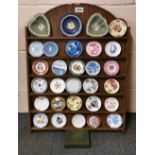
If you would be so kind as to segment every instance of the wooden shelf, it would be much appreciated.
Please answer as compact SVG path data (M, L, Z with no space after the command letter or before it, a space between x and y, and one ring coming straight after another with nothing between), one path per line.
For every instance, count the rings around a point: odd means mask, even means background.
M30 74L29 76L30 78L37 77L51 78L55 78L56 76L51 73L47 73L49 74L43 76L39 76L34 74ZM93 78L97 79L101 78L105 79L109 78L113 78L114 77L110 77L105 75L99 75L97 76L91 76ZM114 76L115 79L121 79L126 77L125 74L121 74L121 75ZM64 77L62 78L67 78L75 76L76 75L67 74L62 76ZM89 78L91 77L88 75L81 75L76 77L80 78ZM60 76L59 76L60 78L62 77Z
M128 36L126 35L123 37L119 38L115 38L109 35L107 36L105 36L101 38L100 36L100 38L90 37L51 37L53 36L47 37L39 37L31 36L27 38L30 40L58 40L56 41L61 40L89 40L87 41L92 40L127 40L128 38Z
M104 57L97 57L97 58L86 56L88 57L81 57L75 58L67 57L63 56L65 57L58 56L60 57L54 57L50 58L52 57L43 56L38 58L39 57L35 57L29 56L29 59L42 59L51 60L55 60L59 58L59 59L66 60L73 60L77 59L86 60L109 60L107 59L114 60L125 60L126 58L126 56L120 57L121 56L111 58L111 57L106 56Z
M84 128L79 129L72 127L57 128L51 127L53 126L47 126L49 127L42 128L42 129L34 127L31 128L32 131L60 131L71 130L80 131L80 130L84 131L82 130L87 131L122 131L125 129L123 127L116 129L112 129L108 127L103 127L95 128L95 129L87 127L82 127Z
M51 92L47 92L42 94L38 94L31 92L30 95L31 96L45 95L46 96L69 96L74 95L72 94L70 94L66 92L59 94L54 94ZM108 97L112 96L115 97L119 97L120 95L120 97L125 95L125 93L110 94L102 93L95 93L96 96L103 96L107 97L110 96ZM79 93L78 94L74 94L75 95L82 96L89 96L93 94Z
M64 109L66 110L61 111L62 113L67 114L78 114L76 113L85 114L109 114L109 112L105 110L100 110L96 112L91 112L87 110L84 110L72 111L68 109ZM60 113L57 111L55 111L51 109L44 111L44 113L49 114ZM38 113L40 112L35 109L34 109L29 112L32 114ZM124 110L119 110L115 112L114 113L118 112L117 113L123 114L124 112Z
M88 19L94 12L98 12L104 15L108 23L117 18L113 16L113 15L102 8L87 4L78 4L78 8L80 6L86 8L83 10L87 10L87 13L83 14L84 13L78 13L77 15L81 19L83 24L83 28L79 36L75 37L67 37L63 36L59 28L59 24L62 17L69 12L74 12L76 4L72 5L63 5L49 11L44 14L49 20L52 31L51 36L47 37L36 37L30 34L26 26L26 45L27 75L28 81L27 79L28 93L28 103L30 120L29 121L30 125L29 130L32 131L57 131L74 130L97 131L125 131L126 125L126 108L127 102L126 95L127 72L126 74L128 63L129 56L126 47L127 41L129 37L130 33L130 29L129 26L126 35L120 38L115 38L109 35L109 34L103 37L98 38L90 37L86 35L85 29ZM92 77L98 80L99 86L100 87L98 92L94 94L87 94L82 90L77 94L70 94L65 91L60 94L55 94L49 90L49 85L52 78L57 78L49 71L45 76L39 76L35 75L32 71L32 66L31 66L34 61L40 59L45 59L48 63L50 67L54 60L61 59L65 61L69 66L70 61L78 59L78 60L82 60L86 62L90 60L97 60L102 66L106 60L115 60L119 62L120 68L120 73L116 76L113 77L107 76L103 73L96 76ZM99 97L103 102L106 97L114 97L118 98L120 105L119 109L115 112L121 114L123 119L123 126L117 129L113 129L109 128L106 122L106 116L111 113L107 111L103 108L97 112L91 112L86 109L86 107L82 107L79 111L73 112L66 108L60 112L65 114L67 118L67 122L66 127L59 129L53 127L50 123L51 116L55 113L59 113L54 111L50 108L44 112L48 116L49 122L48 126L42 129L34 127L32 119L33 119L34 114L39 112L34 108L33 104L36 97L41 96L46 96L50 99L56 96L61 96L65 98L65 99L69 96L73 95L77 95L81 97L84 102L88 96L95 95ZM70 40L78 40L82 42L84 49L89 41L97 41L101 43L103 48L103 52L101 56L97 57L89 57L84 50L82 55L77 58L72 58L68 56L65 51L66 43ZM59 48L59 52L56 56L51 58L44 55L40 57L32 57L29 53L28 49L31 42L35 41L39 41L44 42L52 40L58 43ZM72 114L82 113L86 117L91 114L97 114L101 116L102 122L100 128L93 129L87 126L87 125L81 129L77 129L72 126L71 119ZM41 94L37 94L31 91L31 80L36 77L41 77L46 78L48 85L48 89L45 93ZM105 45L108 41L118 41L120 44L122 49L121 54L117 57L112 58L107 56L104 51ZM110 94L106 93L102 87L104 87L104 80L108 78L116 78L120 83L120 91L115 94ZM84 78L88 78L91 76L84 74L79 77L83 83ZM68 71L62 78L66 78L74 76Z

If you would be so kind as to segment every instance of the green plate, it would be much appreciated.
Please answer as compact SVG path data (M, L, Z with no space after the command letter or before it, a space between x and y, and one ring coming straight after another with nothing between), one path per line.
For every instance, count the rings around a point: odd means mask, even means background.
M50 34L50 26L49 22L47 18L44 14L38 13L40 14L35 15L33 19L29 21L28 26L29 31L34 35L39 37L43 37L51 35Z
M92 14L88 20L86 28L86 32L88 36L95 37L101 37L105 36L108 32L109 31L108 26L107 20L100 14L98 13L94 13L93 16Z

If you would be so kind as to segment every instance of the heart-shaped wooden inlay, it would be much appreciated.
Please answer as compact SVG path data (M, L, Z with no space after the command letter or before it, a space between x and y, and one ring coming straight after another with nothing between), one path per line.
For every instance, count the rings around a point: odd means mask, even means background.
M29 21L28 26L29 31L34 35L40 37L49 36L50 34L50 26L49 22L47 18L44 14L38 13L40 14L35 15L33 19Z
M108 32L108 25L107 21L102 15L98 13L94 13L93 16L92 14L88 20L86 28L86 32L88 36L95 37L101 37L105 36Z

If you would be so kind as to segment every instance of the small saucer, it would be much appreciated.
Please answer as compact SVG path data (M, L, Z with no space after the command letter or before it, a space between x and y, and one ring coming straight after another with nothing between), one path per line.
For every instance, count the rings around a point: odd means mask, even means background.
M116 41L109 41L105 46L105 53L110 57L118 57L116 56L120 55L121 51L121 45Z
M82 87L82 84L80 79L75 77L70 77L72 78L68 78L66 81L66 91L71 94L74 94L79 93Z
M126 34L127 30L127 24L124 20L120 19L116 19L112 21L111 21L109 25L109 32L111 36L118 38L122 37Z
M44 52L43 51L43 43L38 41L36 41L32 42L29 46L29 54L33 57L41 57L42 56Z
M65 99L62 97L57 96L57 97L52 98L51 102L51 106L54 111L61 111L65 108L66 104Z
M99 74L100 72L100 68L101 70L100 64L96 61L90 61L86 64L85 69L87 74L91 76L95 76Z
M31 82L31 88L34 93L41 94L45 92L47 90L48 86L46 79L42 78L34 78Z
M109 94L116 94L119 90L120 86L118 81L115 79L109 79L105 81L104 86L105 91Z
M59 78L55 78L51 81L50 86L51 91L55 93L56 94L61 94L65 89L65 83L63 79Z
M123 123L123 119L121 115L116 113L114 114L109 114L107 117L107 123L109 127L113 129L117 129L121 127Z
M81 55L83 51L83 46L81 42L77 40L72 40L68 42L66 46L66 52L68 56L73 57L77 57Z
M114 112L117 111L118 107L119 109L119 104L118 100L114 97L108 97L104 102L104 106L106 110L110 112Z
M55 60L53 63L51 68L53 73L58 76L63 76L67 71L67 65L65 61L61 60Z
M84 127L86 123L86 119L85 119L84 115L80 114L75 114L74 116L73 114L72 121L72 125L76 128L83 128Z
M39 76L45 75L48 71L49 67L48 62L45 60L35 60L32 64L32 69L35 74Z
M67 122L67 120L66 115L65 115L61 113L57 113L53 114L53 116L51 117L51 121L52 125L56 128L61 128L65 127L65 126Z
M71 96L67 98L67 107L72 111L78 111L82 106L82 99L78 96Z
M102 52L102 47L100 43L96 41L93 41L89 42L86 46L86 53L91 57L98 57Z
M46 114L42 113L38 113L34 115L33 118L33 123L36 128L45 128L47 126L48 122L48 116Z
M86 101L86 107L89 111L94 112L99 111L101 107L101 99L99 97L95 96L89 96Z
M88 94L95 94L98 90L99 86L97 80L93 78L90 78L86 79L83 83L83 87L84 91Z
M109 76L114 76L118 74L120 69L118 62L113 60L109 60L105 62L103 68L105 73Z
M69 68L70 72L74 75L80 76L81 75L85 72L85 63L81 60L76 60L72 61L69 65Z
M45 43L43 48L44 54L48 57L54 57L56 54L57 56L57 54L59 50L57 43L52 41L49 41Z
M87 118L87 123L90 128L98 128L101 124L101 117L98 115L89 115Z
M47 97L43 96L40 96L36 98L34 102L34 106L36 110L41 111L46 111L48 109L49 105L49 101Z

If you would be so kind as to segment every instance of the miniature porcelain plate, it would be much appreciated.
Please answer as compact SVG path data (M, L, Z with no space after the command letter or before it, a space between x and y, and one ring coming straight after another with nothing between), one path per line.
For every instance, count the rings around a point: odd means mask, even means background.
M112 21L111 21L109 25L109 32L111 36L118 38L122 37L126 34L127 30L127 24L124 20L120 19L116 19Z
M66 104L65 99L62 97L59 96L52 98L51 103L51 108L55 111L61 111L65 108Z
M99 74L101 69L100 64L96 61L90 61L86 64L85 69L87 74L91 76L95 76Z
M82 99L78 96L71 96L67 98L67 107L72 111L78 111L82 106Z
M86 123L86 119L85 119L84 115L80 114L75 114L74 116L73 114L72 121L72 125L76 128L83 128L84 127Z
M69 14L65 16L61 19L60 24L60 28L62 33L66 36L72 36L70 37L76 36L80 34L82 29L82 23L79 17L75 15Z
M110 57L118 57L116 56L120 55L121 51L121 45L116 41L109 41L105 46L105 53Z
M86 46L86 53L91 57L98 57L102 52L102 47L100 43L96 41L93 41L89 42Z
M66 91L71 94L74 94L79 93L82 87L82 84L80 79L75 77L76 78L72 77L70 79L69 77L66 81Z
M116 113L117 114L109 114L107 118L107 123L110 128L117 129L121 127L123 122L122 116L121 115Z
M119 108L119 100L118 102L117 98L113 97L108 97L104 102L104 106L106 110L110 112L114 112L118 110L117 109Z
M81 55L83 51L83 46L81 42L76 40L71 40L73 41L69 41L66 46L66 52L68 56L73 57L77 57Z
M81 60L76 60L72 61L69 65L69 68L70 72L74 75L80 76L81 75L85 72L85 63Z
M53 73L58 76L63 76L67 71L67 65L65 61L61 60L55 60L53 63L51 68Z
M98 128L101 124L101 119L99 115L89 115L87 118L87 123L90 128Z
M90 78L86 79L83 83L83 87L84 91L88 94L93 94L97 92L99 87L97 80L93 78Z
M99 111L101 107L101 99L99 97L95 96L89 96L86 101L86 107L89 111L94 112Z
M31 88L34 93L40 94L44 93L47 89L48 85L47 86L47 81L43 78L34 78L31 83Z
M104 86L105 91L109 94L116 94L119 90L120 86L118 81L115 79L109 79L105 81Z
M51 121L52 125L56 128L61 128L65 127L66 123L67 123L67 119L65 114L60 113L56 113L52 115L54 116L51 117Z
M42 113L38 113L34 115L33 118L33 123L36 128L45 128L47 126L48 122L48 116L46 114Z
M56 94L61 94L65 89L65 83L63 79L59 78L55 78L51 81L50 86L51 91L55 93Z
M110 76L114 76L118 74L120 69L118 62L113 60L109 60L105 62L103 68L106 75Z
M48 57L54 57L56 54L57 56L57 54L59 50L57 43L52 41L49 41L45 43L43 47L44 54Z
M44 52L43 51L43 43L42 43L38 41L33 41L35 42L30 43L29 48L29 54L33 57L38 57L42 56Z
M34 106L36 110L41 111L46 111L48 109L49 105L49 101L47 97L43 96L39 96L35 99L34 104Z
M39 76L45 75L48 71L49 67L48 62L45 60L35 60L32 64L32 69L35 74Z

